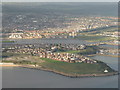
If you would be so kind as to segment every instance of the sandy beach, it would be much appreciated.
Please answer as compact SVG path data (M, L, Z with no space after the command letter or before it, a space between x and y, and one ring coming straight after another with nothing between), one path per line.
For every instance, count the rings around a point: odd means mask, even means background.
M0 63L0 67L17 67L22 65L19 65L11 63Z

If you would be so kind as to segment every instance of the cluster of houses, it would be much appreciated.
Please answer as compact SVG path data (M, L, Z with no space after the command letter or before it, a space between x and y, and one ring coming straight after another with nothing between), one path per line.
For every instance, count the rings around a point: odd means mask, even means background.
M87 57L75 54L67 53L61 53L49 51L44 50L46 49L40 48L21 48L19 49L10 49L6 51L9 52L20 53L27 54L36 55L42 58L49 58L55 60L66 62L74 63L81 62L86 63L90 63L93 64L98 62L94 60Z
M10 33L9 38L14 39L22 39L20 38L24 39L39 38L53 38L57 36L57 37L68 38L70 35L70 37L74 37L77 36L79 31L84 31L92 29L94 29L103 27L116 26L117 24L116 20L114 23L112 20L108 20L107 18L112 18L110 17L81 17L77 18L69 18L70 21L62 24L60 25L67 25L65 24L69 25L65 27L58 27L60 26L49 28L51 27L47 27L43 29L42 28L41 30L39 26L39 29L34 29L35 28L35 26L31 27L34 28L31 30L30 30L27 28L22 29L24 26L24 24L22 28L21 26L21 29L15 29L14 33ZM38 24L38 21L34 20L33 22L29 23L30 24L34 23ZM110 32L110 34L106 32L107 33L103 33L103 35L107 35L108 36L112 34ZM114 37L118 36L116 32L115 35L111 35ZM26 25L25 27L28 26L32 26L30 25ZM39 23L43 23L45 22L41 22ZM48 23L51 25L53 24ZM45 26L40 26L42 27L43 27ZM20 31L19 33L17 32Z
M120 51L120 50L116 49L101 49L99 53L102 54L110 54L115 55L119 55Z
M91 59L87 57L74 54L68 53L53 53L49 51L44 53L39 53L39 56L44 58L48 58L60 61L68 62L73 63L81 62L88 63L92 63L90 64L96 63L96 61Z
M15 49L28 48L28 49L32 48L36 49L35 48L39 49L37 48L42 48L46 50L47 51L54 51L52 52L59 50L59 49L64 50L79 50L84 49L88 46L84 44L50 44L43 43L39 44L25 44L19 45L15 44L5 49Z
M59 45L61 46L57 45L59 46L54 45L50 47L51 49L49 50L55 51L59 49L64 50L79 50L84 49L88 46L84 45L73 45L69 44L71 45L62 45L64 46Z
M120 36L120 32L116 31L114 32L104 32L101 34L100 35L113 37L120 37L119 34Z

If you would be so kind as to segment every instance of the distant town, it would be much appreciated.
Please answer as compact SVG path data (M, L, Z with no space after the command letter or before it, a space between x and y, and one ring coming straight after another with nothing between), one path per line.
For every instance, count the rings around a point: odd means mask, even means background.
M48 27L47 29L47 27L43 29L34 29L34 28L31 30L29 29L33 27L28 27L29 26L30 26L28 22L28 24L23 26L14 27L12 31L12 33L7 33L8 38L11 39L24 39L41 38L63 38L76 37L83 34L80 33L87 32L88 32L95 29L101 28L114 27L118 25L117 20L117 18L115 17L77 17L79 18L76 17L72 18L66 18L69 20L64 20L64 23L61 23L67 25L66 27L58 27L60 26L51 28ZM114 31L111 31L107 32L103 32L98 35L103 36L119 37L118 36L119 32L118 31L112 32ZM16 19L20 21L20 20L25 18L26 17L22 15L18 15ZM34 23L38 24L37 23L40 21L34 20L29 23ZM25 27L26 27L24 30L22 28ZM47 20L43 22L48 22ZM5 34L3 33L3 35L7 35ZM21 28L19 28L17 27L21 27ZM6 27L9 28L11 27ZM50 22L51 24L51 21Z

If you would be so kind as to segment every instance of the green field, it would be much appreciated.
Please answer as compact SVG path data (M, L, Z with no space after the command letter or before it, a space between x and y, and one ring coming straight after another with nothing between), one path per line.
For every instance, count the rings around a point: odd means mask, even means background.
M2 43L14 43L16 41L2 41Z
M68 53L77 54L84 55L91 54L95 54L98 50L99 52L99 47L95 46L88 46L84 49L78 50L66 50L56 51L58 54L58 52L61 53Z
M80 52L81 51L73 50L69 50L67 51L63 51L63 53L69 53L76 54Z
M58 71L59 72L61 72L69 74L97 74L104 73L105 68L106 69L110 72L113 72L113 70L105 64L101 62L96 63L98 64L94 64L80 63L69 63L65 62L57 61L51 59L45 58L40 58L46 62L39 64L44 68L45 68Z

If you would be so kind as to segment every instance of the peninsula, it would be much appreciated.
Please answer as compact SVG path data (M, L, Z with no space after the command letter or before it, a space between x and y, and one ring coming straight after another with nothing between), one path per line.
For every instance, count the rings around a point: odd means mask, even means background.
M86 58L87 57L82 57L81 60L82 61L78 60L79 62L75 62L73 59L73 61L71 60L70 62L57 60L46 57L33 56L29 54L20 54L10 53L6 53L7 54L6 55L10 55L8 57L4 57L2 61L2 63L13 63L14 66L17 66L27 68L42 70L53 72L64 76L73 77L83 77L100 76L105 76L114 75L118 74L118 72L114 70L104 63L100 61L95 60ZM6 54L4 52L3 56L4 55ZM62 55L61 53L60 55Z

